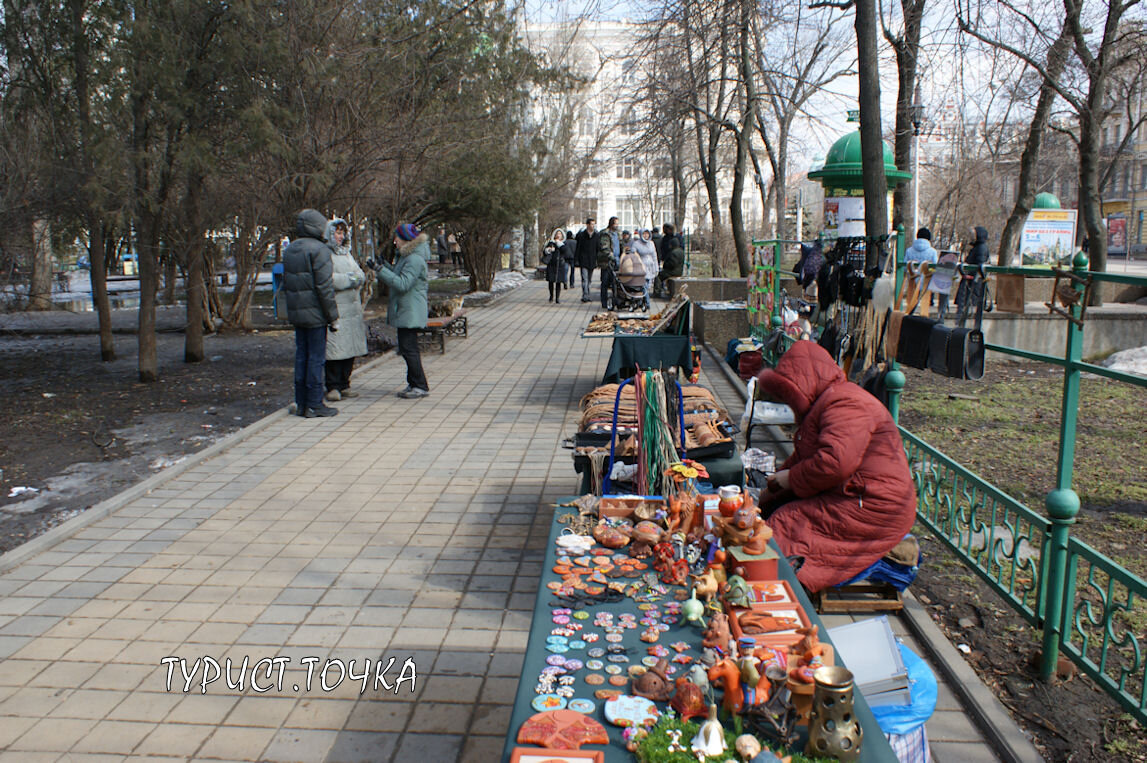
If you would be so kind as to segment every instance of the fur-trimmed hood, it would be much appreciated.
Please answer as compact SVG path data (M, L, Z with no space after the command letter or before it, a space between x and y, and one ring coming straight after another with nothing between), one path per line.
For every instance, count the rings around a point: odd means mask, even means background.
M410 241L400 241L397 247L398 253L403 256L412 253L421 245L427 246L427 252L429 252L429 237L427 233L423 232L414 239Z

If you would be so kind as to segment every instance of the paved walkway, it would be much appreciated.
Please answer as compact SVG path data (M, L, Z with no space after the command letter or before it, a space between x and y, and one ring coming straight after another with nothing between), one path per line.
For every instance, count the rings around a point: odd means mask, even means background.
M0 761L234 760L239 761L497 761L519 675L553 499L577 489L571 459L558 442L575 429L576 403L600 378L611 343L577 338L594 305L547 305L544 286L533 281L494 305L471 313L469 339L449 339L446 355L424 356L433 396L421 401L399 401L393 393L404 386L404 365L392 356L354 376L361 398L341 403L336 418L307 420L278 414L222 454L202 461L0 575ZM328 658L349 666L357 677L370 659L370 679L348 677L327 691L319 677ZM221 664L233 659L232 688L221 678L202 686L207 657ZM325 677L337 684L338 663L331 663ZM318 659L308 683L308 658Z

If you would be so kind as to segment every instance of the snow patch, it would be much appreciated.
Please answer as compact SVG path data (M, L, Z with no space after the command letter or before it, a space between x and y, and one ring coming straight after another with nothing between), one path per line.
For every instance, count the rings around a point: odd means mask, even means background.
M1104 367L1114 370L1143 376L1147 376L1147 346L1125 350L1114 353L1101 363Z

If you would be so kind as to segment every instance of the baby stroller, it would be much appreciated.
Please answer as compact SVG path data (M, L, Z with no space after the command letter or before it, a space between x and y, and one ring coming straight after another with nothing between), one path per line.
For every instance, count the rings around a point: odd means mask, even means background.
M615 264L611 263L610 268L602 273L606 281L602 286L603 308L612 311L649 311L650 301L645 286L644 269L640 267L640 259L637 260L636 271L631 259L625 257L620 272Z

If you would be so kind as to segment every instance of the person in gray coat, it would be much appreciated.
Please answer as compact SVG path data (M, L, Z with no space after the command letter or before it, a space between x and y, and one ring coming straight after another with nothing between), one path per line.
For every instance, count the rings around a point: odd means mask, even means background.
M418 330L426 327L428 318L428 260L430 256L429 238L413 224L407 223L398 226L395 232L394 243L399 255L394 264L380 263L377 276L389 289L387 322L397 329L398 353L407 363L407 388L397 393L399 398L410 399L426 397L430 392L422 365L418 341Z
M335 217L327 225L327 240L333 249L332 260L333 271L332 279L340 320L340 331L328 337L326 351L325 376L326 400L336 402L342 399L357 397L359 393L349 388L355 358L367 354L366 332L361 299L361 290L365 280L364 272L355 260L350 248L348 227L345 221Z
M307 418L333 416L338 410L323 404L323 380L328 326L333 333L339 330L339 316L332 279L332 252L325 239L326 217L314 209L304 209L297 215L294 238L283 252L284 276L283 293L286 297L288 317L296 332L296 353L294 383L296 413Z

